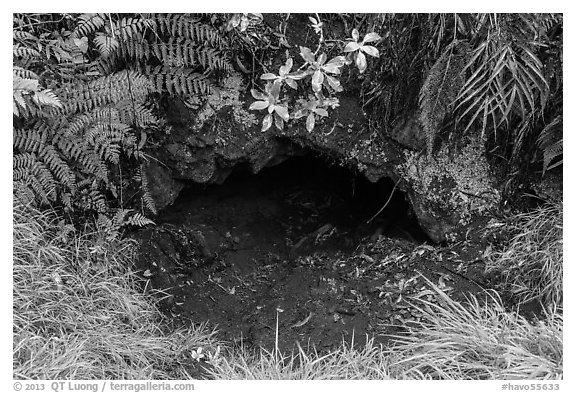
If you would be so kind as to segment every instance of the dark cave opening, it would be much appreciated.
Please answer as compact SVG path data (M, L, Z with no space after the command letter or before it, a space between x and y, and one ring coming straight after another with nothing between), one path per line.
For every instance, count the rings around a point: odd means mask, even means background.
M265 168L255 175L247 167L239 164L222 184L191 184L181 192L175 203L160 214L160 222L210 225L222 236L228 235L242 237L250 233L256 242L273 244L278 247L267 247L262 244L253 244L266 251L300 255L313 252L318 249L332 251L348 251L353 249L364 239L376 240L380 235L418 243L430 241L411 212L410 204L402 191L394 187L394 181L386 177L373 184L360 174L315 153L293 157L277 165ZM377 216L372 218L383 206L390 197L389 203Z
M394 308L383 295L391 281L417 274L404 272L409 263L418 263L419 259L408 259L407 255L427 238L410 212L410 205L401 191L396 189L387 207L368 225L368 220L380 210L392 192L395 182L387 178L373 184L360 174L318 154L310 153L304 156L292 157L281 163L253 174L248 166L237 166L221 185L191 183L181 193L173 205L161 212L157 223L176 227L196 240L201 232L204 262L199 262L195 254L181 252L182 247L160 233L151 249L155 250L152 266L144 265L141 270L151 269L153 287L171 294L173 301L168 308L183 321L207 321L218 328L223 339L239 344L270 349L276 345L283 351L293 350L296 342L308 342L322 350L332 350L344 341L357 340L376 334L382 343L396 327L382 329L381 322L392 323ZM275 335L276 323L280 332L277 342ZM157 273L164 267L166 273Z

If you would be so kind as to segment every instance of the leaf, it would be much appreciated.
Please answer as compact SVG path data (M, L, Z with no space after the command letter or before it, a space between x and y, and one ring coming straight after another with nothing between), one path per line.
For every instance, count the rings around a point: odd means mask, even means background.
M306 128L308 132L310 132L314 129L315 123L315 118L313 113L310 113L307 118L306 123Z
M361 47L361 51L373 57L379 57L379 53L378 49L374 47L369 45L366 45Z
M304 78L309 75L308 73L301 71L299 72L297 72L289 74L285 77L295 80L300 80Z
M45 89L47 90L42 90L35 93L32 97L34 102L35 102L39 105L47 105L62 108L62 105L59 99L50 89Z
M268 83L266 87L266 89L270 94L274 100L277 100L279 98L280 90L280 83Z
M258 100L266 100L268 96L265 94L254 89L251 89L251 93L254 98Z
M262 132L264 132L268 130L271 127L272 123L272 116L271 114L267 114L263 119L262 126Z
M298 119L305 116L306 115L306 111L303 109L299 109L293 114L294 118L294 119Z
M355 27L352 32L352 37L355 42L357 42L359 38L359 33L357 29Z
M247 18L243 17L242 18L240 24L240 31L243 32L248 28L249 24L249 20Z
M321 67L324 63L325 63L327 59L327 55L324 53L323 53L318 57L317 62Z
M346 60L344 56L336 56L328 62L325 66L325 67L329 65L334 65L337 67L342 67L345 63Z
M361 74L362 73L366 70L367 65L365 56L362 52L358 52L356 55L356 64Z
M277 78L277 76L275 74L271 73L266 73L262 75L261 74L260 79L267 80L273 80Z
M373 32L366 34L362 42L362 44L363 44L380 40L381 38L377 33Z
M283 76L289 73L293 65L293 61L291 57L286 60L286 64L280 67L279 71L279 75Z
M327 117L328 116L328 112L325 109L321 108L317 108L313 111L317 114L323 117Z
M284 122L282 118L282 117L279 116L278 113L274 113L274 120L276 128L280 129L278 130L283 130L284 128Z
M315 92L320 92L322 87L322 84L324 79L324 75L320 70L316 70L313 75L312 78L312 87Z
M322 67L322 69L326 72L334 74L340 74L341 70L340 69L345 63L345 58L342 56L338 56L338 57L333 59Z
M279 106L275 106L274 109L275 113L277 113L280 117L286 121L290 120L289 119L289 113L287 107Z
M311 64L315 62L315 60L314 56L312 52L309 48L300 46L300 54L305 61Z
M265 101L257 101L255 102L254 102L250 105L249 110L261 110L265 109L269 107L269 103Z
M309 16L308 18L313 25L317 25L318 24L317 20L313 17L311 17Z
M341 85L339 80L331 76L327 75L325 75L325 77L327 81L331 88L335 90L336 92L340 92L344 90L343 89Z
M359 50L361 46L361 45L356 42L350 42L345 46L344 51L345 53L349 52L353 52Z
M285 81L288 86L296 90L298 87L297 83L294 79L288 78L286 78Z
M88 38L86 37L82 37L81 39L75 38L73 40L74 44L80 49L82 53L86 53L88 49Z

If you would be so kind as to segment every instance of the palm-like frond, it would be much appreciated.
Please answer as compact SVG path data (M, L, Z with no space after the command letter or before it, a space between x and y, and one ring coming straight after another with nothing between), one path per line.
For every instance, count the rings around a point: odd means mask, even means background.
M471 58L466 67L470 74L457 99L458 103L457 108L460 112L457 121L466 121L465 132L476 122L481 123L481 132L483 136L489 128L496 133L500 126L508 127L513 115L525 120L543 107L548 97L549 89L548 84L542 72L542 63L526 43L516 42L504 42L498 37L492 37L479 45L474 51Z

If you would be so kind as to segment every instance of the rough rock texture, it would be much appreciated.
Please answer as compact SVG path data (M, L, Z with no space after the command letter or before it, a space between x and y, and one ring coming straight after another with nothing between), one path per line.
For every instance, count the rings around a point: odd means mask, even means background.
M148 189L154 201L156 209L160 210L173 203L173 202L184 187L184 183L175 179L174 178L170 169L161 165L156 160L151 160L144 166L144 170L148 183Z
M224 87L214 92L200 110L191 110L182 101L173 101L168 108L168 118L173 129L160 146L150 153L171 170L172 177L156 177L156 188L161 189L166 184L167 193L159 198L159 204L165 206L175 197L174 181L192 181L200 183L222 183L235 167L244 166L256 173L265 167L277 164L292 156L315 151L358 171L373 183L386 176L398 182L398 188L407 193L421 226L435 242L461 237L474 217L481 216L499 202L499 196L492 184L480 142L470 141L457 155L443 148L432 158L414 150L422 146L422 137L418 128L409 121L401 120L396 133L388 136L370 130L357 97L341 95L339 107L330 112L330 116L318 122L312 133L305 130L304 119L292 121L281 131L273 127L265 132L261 132L262 111L247 111L253 100L240 75L233 75L225 81Z

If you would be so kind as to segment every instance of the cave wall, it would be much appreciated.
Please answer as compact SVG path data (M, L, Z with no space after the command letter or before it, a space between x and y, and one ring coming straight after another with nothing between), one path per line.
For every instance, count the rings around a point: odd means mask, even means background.
M398 182L398 187L408 195L421 226L432 240L439 242L464 237L469 225L499 203L499 195L490 177L481 142L472 140L457 152L449 152L445 147L431 158L413 149L422 145L422 134L413 122L405 122L409 132L395 129L390 136L370 130L357 96L341 94L339 107L330 112L330 116L318 123L312 132L307 132L303 121L291 122L282 131L273 127L265 132L261 131L262 112L247 110L253 101L246 83L240 74L232 74L224 82L223 87L213 92L201 108L192 111L179 99L171 100L167 108L167 117L172 130L157 147L149 151L161 164L151 161L147 171L150 186L159 209L173 202L182 186L182 181L221 184L237 165L248 166L253 173L259 172L262 168L279 163L292 156L303 154L304 150L316 151L358 171L370 181L375 182L384 177L389 177Z

